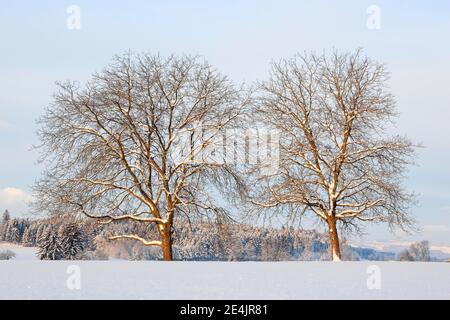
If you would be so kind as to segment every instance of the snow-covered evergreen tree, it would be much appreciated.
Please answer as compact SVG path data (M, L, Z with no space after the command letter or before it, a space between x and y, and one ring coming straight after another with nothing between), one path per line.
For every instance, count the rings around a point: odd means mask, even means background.
M20 233L16 223L14 222L16 221L8 221L6 225L5 231L4 234L3 241L14 243L18 243L20 239Z
M35 241L36 243L40 242L41 237L42 238L46 228L44 223L41 221L40 220L37 224L36 228Z
M40 238L38 242L38 254L41 260L59 260L63 259L64 255L60 239L58 236L58 233L55 227L51 225L46 228L44 232L42 232Z
M63 254L64 259L73 260L77 258L85 248L86 240L79 226L74 222L69 222L69 223L61 225L58 231L58 236L60 239L61 247Z
M2 221L0 221L4 224L7 223L10 219L10 214L8 210L5 210L2 216Z
M0 223L0 241L7 241L5 240L6 230L6 225L2 223Z
M35 245L35 237L33 229L30 227L26 227L22 237L22 244L25 246L30 247Z
M19 230L17 226L13 224L11 228L10 229L10 238L9 242L16 243L20 243L20 241L21 239Z
M4 234L2 238L2 241L9 242L10 242L11 235L10 237L10 235L11 231L10 228L11 230L11 225L8 223L7 222L4 226Z
M7 238L7 230L10 219L10 215L8 210L5 210L0 221L0 241L8 241Z
M10 235L10 239L9 241L13 243L20 243L21 239L21 235L19 223L16 219L9 221L11 222Z

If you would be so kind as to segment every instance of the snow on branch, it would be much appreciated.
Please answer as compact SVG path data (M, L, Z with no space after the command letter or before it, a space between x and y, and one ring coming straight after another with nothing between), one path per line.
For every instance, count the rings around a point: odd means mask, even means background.
M112 236L108 238L111 240L126 239L130 239L140 241L143 245L148 246L161 246L163 242L159 241L150 241L146 240L143 238L136 235L115 235L117 236Z

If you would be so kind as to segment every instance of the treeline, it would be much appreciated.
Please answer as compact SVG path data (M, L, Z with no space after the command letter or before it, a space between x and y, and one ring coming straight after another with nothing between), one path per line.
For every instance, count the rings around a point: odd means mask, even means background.
M156 229L149 225L132 222L103 225L89 219L75 217L71 215L55 216L33 220L16 218L12 219L6 210L0 222L0 241L9 242L37 248L38 258L46 260L103 260L110 259L143 260L160 260L162 257L160 248L142 246L139 242L126 240L110 241L109 237L113 235L132 233L140 236L157 237ZM174 231L174 260L207 261L278 261L301 260L329 260L329 246L327 235L313 230L303 230L292 228L262 228L243 224L202 222L193 225L181 224ZM344 245L343 256L344 260L383 260L395 258L391 255L370 249L355 248Z
M34 246L36 243L36 232L34 232L34 225L32 232L31 230L33 222L28 219L12 219L7 209L3 214L0 223L0 241L8 242L13 243L22 244L26 246Z
M80 226L76 220L72 217L66 216L32 220L28 219L17 218L11 219L9 212L6 209L0 222L0 241L18 244L28 247L38 247L38 254L40 259L51 260L60 260L83 259L84 252L93 248L91 237L88 232L90 230L95 231L95 228L89 228L89 223L84 223Z
M0 240L31 247L37 247L39 258L47 260L98 259L105 259L112 258L134 260L157 260L162 259L160 249L142 246L139 242L125 240L111 241L109 237L116 234L132 233L140 236L157 237L156 231L150 226L133 222L103 225L87 219L78 219L70 215L56 216L35 220L15 218L11 219L7 210L3 215L0 225ZM259 228L246 225L227 223L220 224L204 222L193 225L182 225L174 231L174 259L179 260L192 260L241 261L245 260L264 261L295 260L326 260L328 256L328 245L326 236L315 231L307 231L290 228Z

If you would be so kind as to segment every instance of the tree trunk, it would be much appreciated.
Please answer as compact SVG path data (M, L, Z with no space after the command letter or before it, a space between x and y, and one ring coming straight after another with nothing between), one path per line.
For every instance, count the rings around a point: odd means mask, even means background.
M341 254L339 238L337 229L336 224L336 220L332 217L331 216L328 220L329 233L330 239L330 253L332 261L341 261Z
M163 256L163 260L166 261L171 261L173 260L172 251L172 239L171 228L169 227L170 228L165 228L161 231L160 235L161 235L161 245Z

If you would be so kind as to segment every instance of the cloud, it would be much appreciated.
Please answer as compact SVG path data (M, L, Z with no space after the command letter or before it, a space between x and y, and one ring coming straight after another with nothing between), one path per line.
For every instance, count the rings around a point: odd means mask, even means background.
M11 212L13 216L22 215L28 212L28 203L32 200L32 196L23 190L18 188L9 187L9 188L0 189L0 211L7 209Z

